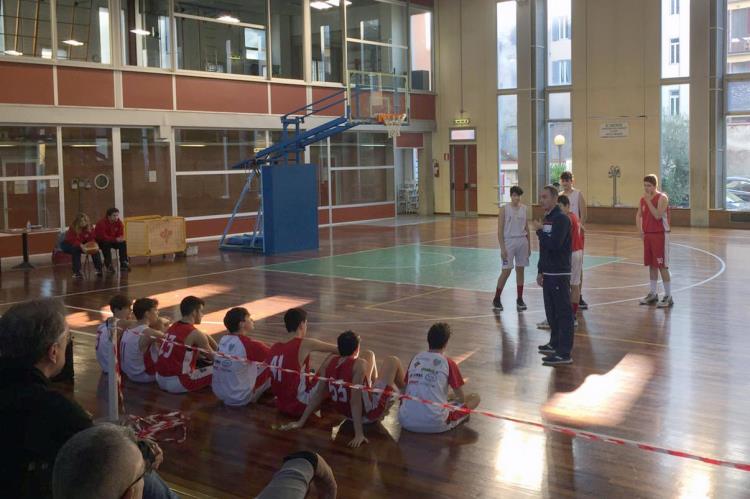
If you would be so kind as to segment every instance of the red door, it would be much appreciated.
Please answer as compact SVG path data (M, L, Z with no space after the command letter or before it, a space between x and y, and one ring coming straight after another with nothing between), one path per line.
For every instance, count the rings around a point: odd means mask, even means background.
M452 214L456 216L469 216L476 215L478 207L477 200L477 150L475 144L451 145L451 180Z

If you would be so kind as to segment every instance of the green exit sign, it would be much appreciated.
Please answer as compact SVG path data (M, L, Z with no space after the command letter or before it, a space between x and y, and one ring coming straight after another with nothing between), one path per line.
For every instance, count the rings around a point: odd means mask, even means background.
M457 118L453 120L455 126L467 126L471 123L470 118Z

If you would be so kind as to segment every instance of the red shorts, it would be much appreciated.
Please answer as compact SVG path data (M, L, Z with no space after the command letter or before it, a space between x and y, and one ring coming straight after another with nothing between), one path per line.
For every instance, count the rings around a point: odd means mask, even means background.
M643 241L644 243L644 265L652 267L665 268L669 268L669 234L665 232L656 232L652 233L645 233Z

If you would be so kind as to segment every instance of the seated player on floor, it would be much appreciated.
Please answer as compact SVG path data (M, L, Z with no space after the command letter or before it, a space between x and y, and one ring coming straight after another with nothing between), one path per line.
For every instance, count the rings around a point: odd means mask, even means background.
M184 393L199 390L211 385L213 365L197 368L199 359L213 362L213 353L217 346L213 338L197 329L196 325L200 325L203 315L204 300L193 296L186 296L180 304L181 319L173 323L165 333L165 337L160 347L156 368L156 379L160 388L171 393Z
M284 342L278 342L271 346L267 359L271 373L271 389L276 398L276 404L279 411L290 416L299 418L303 413L310 399L310 393L314 385L312 377L299 374L311 373L310 366L310 353L317 352L336 354L338 349L335 345L311 338L307 338L307 315L304 309L294 308L287 311L284 317L284 321L287 333L291 338Z
M104 373L108 375L111 370L110 361L113 350L113 342L119 341L124 330L134 325L138 322L132 319L132 300L123 295L115 295L109 300L109 305L112 316L107 318L103 323L98 326L95 350L97 359Z
M346 331L338 336L338 356L329 356L320 368L324 377L345 382L341 383L319 380L310 401L302 416L297 422L286 425L282 429L301 428L312 413L316 411L325 400L330 399L340 414L353 421L355 435L348 445L355 448L368 441L364 435L363 424L373 423L382 420L395 399L394 394L404 387L404 371L398 357L390 356L385 359L380 377L378 374L374 352L367 350L360 355L360 337L352 331ZM363 385L368 388L373 387L376 391L353 389L348 385Z
M133 313L138 322L124 331L120 345L120 355L122 367L122 371L131 381L139 383L149 383L155 381L156 371L156 363L158 356L159 340L164 338L164 331L166 325L159 316L157 299L141 298L135 301L133 305Z
M270 372L264 364L270 348L264 343L250 338L250 334L253 330L254 323L247 309L240 307L229 309L223 321L228 333L219 340L217 354L214 358L212 388L215 395L227 405L232 406L243 406L257 401L270 386ZM244 359L240 361L229 356Z
M440 404L448 404L450 398L457 407L463 409L474 409L480 404L480 396L475 393L465 395L462 388L465 382L455 361L445 355L445 350L451 335L451 327L445 323L435 323L428 331L428 342L429 350L417 354L410 363L407 372L406 395L421 399L431 400ZM424 433L440 433L450 430L469 419L469 414L462 411L452 411L444 407L403 399L399 411L399 419L402 427L410 431ZM453 392L453 397L449 397L451 388Z

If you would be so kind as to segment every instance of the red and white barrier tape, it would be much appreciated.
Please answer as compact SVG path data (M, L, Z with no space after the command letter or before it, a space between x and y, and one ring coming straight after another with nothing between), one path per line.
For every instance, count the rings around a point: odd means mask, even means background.
M415 397L402 393L395 393L391 392L393 397L402 400L409 400L446 409L451 412L455 411L467 414L476 414L495 419L533 427L566 435L575 438L579 438L621 446L636 448L644 451L662 454L699 461L707 464L735 469L750 472L750 463L708 457L692 453L632 440L614 437L609 435L575 429L568 427L526 420L483 410L472 409ZM316 382L323 381L353 389L376 393L386 393L383 389L350 383L343 380L321 376L316 373L307 373L271 365L267 363L255 361L221 352L207 350L156 337L156 341L171 343L180 347L200 353L216 356L239 362L258 365L271 369L273 373L279 371L311 378Z

